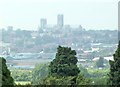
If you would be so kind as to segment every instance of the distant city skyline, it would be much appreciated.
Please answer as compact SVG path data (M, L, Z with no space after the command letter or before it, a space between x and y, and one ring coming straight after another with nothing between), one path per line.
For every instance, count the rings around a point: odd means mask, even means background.
M0 1L0 20L1 18L0 25L0 29L5 28L7 28L7 26L13 26L15 30L16 29L19 28L29 30L37 30L37 29L40 24L40 19L44 18L47 19L47 24L49 25L53 25L57 24L57 15L59 14L63 14L64 16L64 24L75 25L82 25L86 30L91 29L103 29L101 30L108 29L112 30L118 28L118 2L119 0L79 0L28 0L19 0L21 1L15 0L2 0L4 1Z

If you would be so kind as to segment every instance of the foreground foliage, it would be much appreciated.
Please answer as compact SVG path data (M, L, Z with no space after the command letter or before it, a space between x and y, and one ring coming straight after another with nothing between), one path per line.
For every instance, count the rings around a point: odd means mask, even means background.
M109 76L109 80L108 84L113 85L120 85L120 42L119 40L119 44L117 49L114 55L113 54L114 60L114 61L109 60L111 61L109 61L110 65L110 71Z
M57 51L55 59L50 63L49 68L50 69L49 72L50 70L49 74L55 76L53 75L66 76L77 76L80 71L76 64L77 64L78 61L76 55L76 51L75 50L71 50L71 48L66 47L62 47L60 45L57 49Z
M2 76L2 85L4 87L5 85L11 85L11 86L14 86L14 79L11 77L11 74L8 68L7 69L6 60L3 57L0 57L0 63L2 63L2 65L0 66L0 69L2 69L0 70L1 72L0 72L0 76ZM2 71L1 70L2 70Z
M42 84L43 80L43 79L47 77L49 72L48 69L48 64L37 64L33 70L32 73L32 84L34 85L38 84Z
M76 56L76 52L75 50L71 50L71 48L65 47L63 47L59 46L57 50L56 56L54 60L50 62L49 68L49 72L48 76L44 79L43 80L42 84L53 85L77 85L77 81L79 81L79 77L77 80L78 75L80 72L79 68L77 66L77 61L78 61ZM82 79L81 81L83 81Z
M14 68L10 68L11 72L11 75L15 81L31 81L32 77L32 70L30 69L24 69Z

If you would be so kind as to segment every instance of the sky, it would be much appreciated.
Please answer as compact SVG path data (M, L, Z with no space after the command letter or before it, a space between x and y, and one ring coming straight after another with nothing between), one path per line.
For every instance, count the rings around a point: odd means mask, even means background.
M63 14L64 16L64 24L77 25L81 25L86 29L93 29L97 30L97 29L101 30L108 29L113 30L118 28L118 1L120 0L0 0L0 29L5 28L8 26L13 26L15 30L16 29L19 28L27 30L37 30L37 29L40 24L40 19L42 18L46 18L49 25L55 25L57 22L57 15L59 14Z

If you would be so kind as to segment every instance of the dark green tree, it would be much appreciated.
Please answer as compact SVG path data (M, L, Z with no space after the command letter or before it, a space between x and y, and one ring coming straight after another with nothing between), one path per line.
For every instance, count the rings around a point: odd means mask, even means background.
M49 68L49 72L48 76L44 79L43 78L43 83L41 84L56 85L73 85L77 84L76 79L80 71L78 67L77 66L77 61L78 61L76 56L76 52L75 50L71 50L71 48L65 47L61 47L60 45L57 49L57 51L55 59L52 59L54 60L50 62Z
M105 58L101 57L96 61L96 67L99 68L101 67L102 69L104 66L104 59Z
M67 87L68 84L68 86L79 85L88 85L90 84L90 80L84 77L84 75L81 75L80 72L79 68L77 66L77 61L78 61L76 56L76 52L75 50L71 50L71 48L67 47L63 47L59 46L57 49L57 53L56 54L55 59L52 59L54 60L50 62L48 69L48 71L45 71L45 67L38 66L40 67L36 68L38 70L34 70L34 74L33 76L35 79L32 79L35 81L32 82L38 85L65 85ZM48 72L47 78L45 74L45 77L44 74L42 74L46 72L46 73ZM43 79L41 79L39 78L43 77ZM42 71L44 71L43 73L40 71ZM42 73L40 75L40 72L41 72ZM36 81L34 80L36 79ZM38 75L40 76L37 76Z
M51 62L49 66L50 72L49 74L55 76L53 75L66 76L77 76L80 71L78 67L77 68L77 63L78 61L76 55L76 51L75 50L71 50L71 48L67 47L63 47L59 46L57 49L57 51L55 59Z
M118 47L115 53L116 54L113 54L114 61L110 60L109 62L110 66L109 81L108 84L111 85L120 85L120 40L118 46Z
M11 85L13 87L14 85L14 80L11 76L10 72L6 65L6 60L2 57L0 57L0 61L1 65L0 68L1 70L0 75L2 78L2 86L4 87L6 85Z

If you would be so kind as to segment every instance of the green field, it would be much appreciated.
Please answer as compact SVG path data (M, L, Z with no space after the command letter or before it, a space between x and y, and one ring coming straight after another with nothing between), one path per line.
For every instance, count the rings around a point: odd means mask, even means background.
M31 82L29 81L15 81L15 84L18 85L22 85L31 84Z

